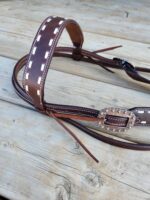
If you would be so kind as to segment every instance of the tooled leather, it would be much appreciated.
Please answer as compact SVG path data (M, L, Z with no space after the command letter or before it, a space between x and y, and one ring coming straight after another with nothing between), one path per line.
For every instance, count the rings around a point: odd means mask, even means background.
M37 108L46 115L46 112L51 112L55 113L55 117L58 117L66 120L70 119L70 123L73 123L80 127L81 126L72 121L71 119L85 120L88 121L99 121L98 114L99 116L99 110L84 107L64 105L47 103L44 99L44 85L49 65L53 56L62 56L72 58L79 61L80 60L107 67L112 68L116 68L124 71L132 78L142 82L149 83L149 81L141 76L138 72L150 72L150 69L137 67L133 68L133 71L129 69L124 67L121 63L114 59L108 59L101 56L96 53L99 51L92 52L82 49L83 37L82 32L78 24L73 20L67 20L63 18L58 17L54 18L49 16L42 24L34 40L30 53L19 60L14 69L12 80L14 86L19 96L29 103ZM150 126L150 107L137 107L129 109L131 111L135 114L136 117L135 126ZM56 47L61 34L65 27L66 27L69 33L73 43L74 47ZM124 117L111 116L107 116L107 124L118 126L126 126L128 120ZM18 72L25 66L25 69L23 79L23 87L18 83L17 76ZM40 71L43 61L43 57L45 56L44 52L48 52L48 56L44 59L46 66L42 75ZM53 33L58 26L60 21L64 21L60 25L59 29L56 31L57 33L53 35ZM54 44L47 48L47 45L50 41L50 39L53 39ZM133 148L127 143L125 146L123 143L122 147L135 149ZM40 84L38 84L38 76L42 77ZM143 146L139 147L137 143L136 149L142 149ZM30 61L32 61L32 67L29 69ZM104 139L104 141L109 143L110 139ZM40 95L36 95L38 90L40 90ZM85 132L88 133L88 128L85 127ZM103 140L101 135L101 137L97 136L97 138ZM26 89L26 85L28 85L28 92ZM110 143L115 145L112 140ZM39 43L36 46L37 39ZM150 149L149 145L146 150ZM35 50L34 47L38 47ZM92 134L96 135L96 132ZM27 75L29 72L29 76ZM91 133L90 129L89 133ZM46 27L43 26L46 25ZM41 37L38 36L41 35Z

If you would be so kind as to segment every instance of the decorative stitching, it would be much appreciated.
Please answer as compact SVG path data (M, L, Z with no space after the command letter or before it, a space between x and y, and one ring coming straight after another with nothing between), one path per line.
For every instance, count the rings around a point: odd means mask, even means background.
M31 68L33 62L31 60L31 54L29 54L28 62L27 63L24 73L23 78L24 76L24 80L25 80L25 76L28 70L28 68ZM38 36L43 26L46 22L46 19L41 25L37 33L37 34L36 38ZM34 45L35 47L36 40L37 39L35 39L32 45L30 52L32 52ZM24 83L23 83L24 85L26 84ZM27 91L27 93L28 93L28 92Z
M64 21L65 20L61 20L61 22L60 20L58 24L61 25Z
M40 90L37 90L37 95L40 96Z
M25 85L25 89L28 93L29 90L28 85Z
M45 64L42 64L41 67L41 71L43 71L44 70Z
M29 73L26 73L26 76L25 76L27 80L29 77Z
M58 28L55 28L54 32L52 33L56 34L59 30Z
M41 92L42 84L44 81L44 79L46 74L46 70L44 68L43 72L44 71L42 75L42 77L40 86L40 90ZM46 69L47 68L49 57L50 57L52 48L50 48L49 54L45 64ZM87 111L89 113L94 114L96 113L93 111L88 111L87 110L83 108L82 111ZM55 42L56 41L53 41L53 46ZM67 18L66 17L66 19L67 19ZM65 20L64 21L65 23ZM61 27L60 26L60 28L61 28ZM40 100L41 100L41 99L40 98ZM40 101L40 103L41 103L41 102Z
M139 114L143 114L144 112L144 110L139 110L137 111Z
M141 121L141 124L146 124L148 122L144 121Z
M46 51L45 54L44 58L47 59L49 54L49 51Z
M41 77L39 77L37 82L39 85L41 81Z
M51 46L53 42L53 39L50 39L49 44L47 45Z
M41 64L41 71L43 72L40 79L38 79L38 83L40 86L40 90L37 90L38 97L39 95L40 97L40 104L41 102L41 97L40 95L42 87L42 84L44 80L46 73L45 66L47 67L48 62L49 60L49 56L50 58L52 48L50 48L50 51L46 51L44 57L46 60L46 62ZM40 30L44 31L46 27L46 24L44 23L49 22L52 20L49 18L46 20L45 20L41 26L41 27L38 32L37 34L38 35L36 40L36 41L40 41L41 35L39 35L38 34L40 31ZM55 28L53 33L56 34L59 32L59 28L57 28L59 27ZM49 46L52 46L53 44L53 40L55 40L51 38L49 42ZM34 47L35 43L35 40L32 47L32 50L33 54L36 50ZM62 22L65 22L65 20L61 20L57 23L60 25L64 23ZM30 54L29 60L30 60L31 56ZM29 61L31 67L32 64ZM93 113L95 112L91 112L89 113Z
M32 66L32 63L34 62L30 61L28 67L29 68L33 67Z
M47 22L50 22L52 19L53 18L49 18L48 17Z
M46 27L45 23L42 28L42 31L44 31Z
M34 47L32 51L33 56L34 55L36 51L37 47Z
M42 88L42 84L46 75L46 70L44 69L43 73L41 77L42 77L40 85L40 92ZM49 52L47 53L49 53L46 59L47 59L45 63L45 67L47 67L49 58L50 58L52 48L50 48ZM59 30L58 28L55 28L54 33L56 29ZM56 40L53 42L53 46L54 44ZM41 97L40 99L40 104L41 102Z
M37 40L37 42L39 42L41 38L41 35L38 35Z

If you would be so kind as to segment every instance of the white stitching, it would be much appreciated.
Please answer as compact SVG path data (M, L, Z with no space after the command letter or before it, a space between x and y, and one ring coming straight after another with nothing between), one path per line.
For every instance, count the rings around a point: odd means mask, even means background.
M139 114L143 114L145 112L143 110L139 110L137 111Z
M45 64L42 64L41 67L41 71L43 71L44 70Z
M45 73L45 65L47 65L47 60L46 63L42 64L41 65L41 71L44 71L41 77L40 88L40 90L37 90L37 95L40 96L40 102L41 102L41 95L40 95L41 89L41 83L43 80L42 81L44 74L45 76L46 71ZM45 59L49 58L50 54L49 50L48 52L47 50L45 53ZM45 25L41 26L41 30L44 31L46 27L47 26L43 23ZM59 29L57 28L55 28L54 33L55 35L58 31L59 33ZM28 66L29 64L29 68L31 68L32 64L32 60L31 62L30 60ZM37 40L35 41L40 40L40 36L38 37L37 35ZM33 48L34 48L35 43L34 41L32 49ZM48 19L49 22L48 18L45 22L46 23ZM40 32L40 28L39 31L37 32ZM30 55L29 60L31 57ZM25 74L27 72L26 70ZM61 21L60 24L62 23Z
M37 83L40 84L41 82L41 77L39 77Z
M148 122L144 121L141 121L141 124L146 124Z
M48 17L47 22L49 22L53 19L49 18Z
M25 80L25 74L26 74L29 67L30 69L32 65L32 61L29 61L31 58L31 53L28 59L28 63L27 64L28 68L26 66L24 73L23 77L24 77ZM32 49L33 48L36 42L36 40L35 40L32 45ZM42 24L40 28L41 29L39 29L37 34L39 34L39 33L41 30ZM45 24L45 21L42 23Z
M49 44L47 45L51 46L52 45L53 39L50 39Z
M40 90L37 90L37 95L40 96Z
M43 25L42 30L43 32L45 30L46 26L47 25Z
M41 35L38 35L37 40L37 42L39 42L41 38Z
M55 28L54 32L52 33L56 34L59 30L58 28Z
M32 67L32 63L34 62L30 61L28 67L31 68Z
M37 47L34 47L32 51L33 56L34 55L36 51Z
M30 69L32 67L32 63L33 63L31 60L31 54L30 54L28 59L27 66L25 69L23 77L25 81L25 77L29 67ZM47 28L45 27L47 26L43 26L46 22L45 20L40 27L40 29L38 31L37 35L38 35L43 27ZM36 42L36 40L35 40L32 45L32 46L31 53L32 51L32 50ZM25 83L23 83L24 87L26 87ZM40 101L41 103L41 99L40 97ZM27 91L26 91L27 93L29 92ZM27 86L27 88L28 88L28 87Z
M43 73L41 77L42 79L41 78L40 91L41 91L42 84L46 73L46 70L43 70ZM52 49L50 49L48 56L49 59L50 55ZM47 68L48 62L48 61L46 61L45 65ZM58 27L57 30L59 31ZM55 30L54 29L54 31L55 31ZM54 42L55 42L55 41L54 40ZM41 99L40 100L41 102ZM47 60L48 60L48 59L47 59Z
M26 76L25 76L27 80L29 77L29 73L26 73Z
M61 25L64 21L65 20L61 20L60 22L59 20L59 25Z
M25 89L28 93L29 89L28 91L28 85L25 85Z
M49 54L49 51L46 51L45 54L44 58L47 59Z

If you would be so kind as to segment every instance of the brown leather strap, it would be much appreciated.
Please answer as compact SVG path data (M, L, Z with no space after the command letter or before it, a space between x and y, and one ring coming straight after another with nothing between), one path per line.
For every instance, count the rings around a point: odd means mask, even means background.
M44 102L45 108L46 106L49 111L54 110L55 110L57 116L59 117L77 119L91 121L97 121L101 120L98 118L99 111L98 110L80 107L75 106L61 105L51 104ZM149 118L150 111L150 107L138 107L129 109L131 111L135 114L136 117L135 126L137 125L146 126L150 125L150 116ZM26 93L20 86L17 82L17 79L16 79L18 71L25 66L25 65L27 61L27 56L24 56L16 65L14 71L13 80L14 86L15 86L17 90L19 95L25 100L27 101L34 106L34 103L31 97L26 94ZM126 120L124 117L119 119L114 117L111 117L111 120L108 116L107 123L111 125L111 124L115 123L116 127L117 125L119 126L123 124L126 125ZM59 52L59 56L61 55L60 51L56 51L57 52L56 54L58 57L58 52ZM70 54L66 55L66 56L70 57ZM48 108L47 106L48 104Z
M47 114L47 115L54 118L69 134L81 145L79 146L83 146L82 147L95 161L96 162L98 163L99 162L95 157L86 147L74 133L63 123L60 119L55 116L51 111L50 115L48 111Z
M115 132L122 132L134 126L150 126L150 107L138 107L126 109L120 108L110 108L102 109L101 111L94 109L82 107L48 103L44 99L44 86L49 66L53 56L60 56L74 59L76 61L84 61L99 65L106 70L112 73L113 68L125 71L128 76L137 81L149 84L150 80L147 79L141 76L139 72L143 72L150 73L150 69L147 68L135 67L126 61L116 58L110 59L102 57L98 53L120 47L120 46L113 47L92 52L82 49L83 39L83 35L80 27L74 20L61 18L62 17L48 17L42 24L39 29L33 43L29 54L20 59L15 66L12 78L13 84L18 95L41 112L49 116L52 112L55 118L59 118L75 126L94 137L110 144L121 147L137 150L150 150L150 145L141 143L123 142L115 140L97 133L73 120L81 120L97 122L97 123L102 131ZM73 43L73 47L56 47L57 44L62 32L66 28ZM24 67L25 67L23 79L23 87L18 83L17 76L19 72Z
M24 88L29 95L32 99L36 107L42 110L44 109L44 105L43 101L44 97L44 86L49 66L51 62L54 52L56 46L64 28L66 28L69 34L75 49L80 49L82 46L83 41L83 37L82 32L79 26L74 20L66 19L59 17L48 17L42 24L39 29L37 33L31 48L27 63L24 72L23 80L23 84Z

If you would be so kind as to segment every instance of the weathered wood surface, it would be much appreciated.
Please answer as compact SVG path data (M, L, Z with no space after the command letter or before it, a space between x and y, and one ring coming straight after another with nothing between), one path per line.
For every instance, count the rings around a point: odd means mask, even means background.
M71 1L63 0L54 2L49 0L39 1L15 1L0 1L0 111L0 194L12 199L21 200L31 199L42 200L52 199L74 200L78 199L85 200L105 200L113 199L118 200L123 199L146 200L150 199L150 153L133 151L121 149L111 146L96 140L76 129L71 127L100 161L100 164L95 164L88 156L60 126L55 121L32 110L32 108L18 97L15 93L11 83L12 70L16 60L28 52L33 38L38 27L43 19L49 15L58 15L75 18L81 25L83 29L85 37L85 48L93 50L98 48L121 44L125 47L102 55L109 56L118 56L127 59L139 66L150 67L150 59L149 55L150 51L150 25L150 18L148 14L150 5L149 1L115 1ZM49 72L46 85L46 99L51 102L78 105L83 105L87 107L95 108L99 109L110 106L118 106L129 107L149 104L149 91L150 87L143 84L137 84L126 77L124 73L116 71L115 75L110 74L99 67L87 63L75 62L69 59L58 58L53 60L53 65ZM124 139L129 139L135 141L150 142L150 132L148 128L135 128L120 136ZM64 34L61 40L60 44L65 45L69 44L68 35Z

